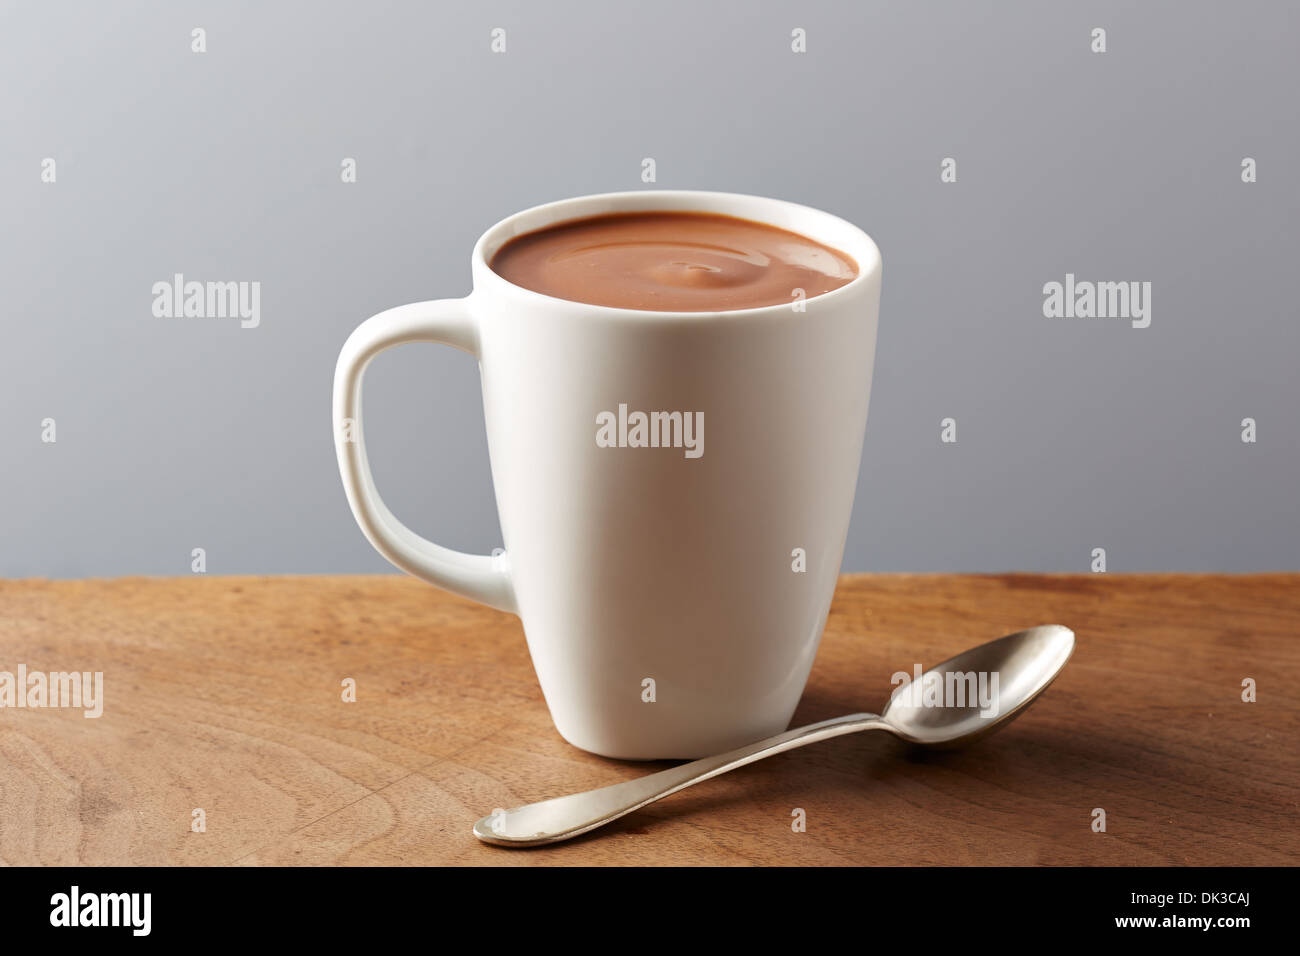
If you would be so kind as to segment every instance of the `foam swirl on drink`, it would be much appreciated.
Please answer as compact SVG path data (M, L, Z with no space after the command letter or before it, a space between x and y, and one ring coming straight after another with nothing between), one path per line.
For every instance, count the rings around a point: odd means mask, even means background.
M559 298L605 306L652 311L727 311L789 303L798 298L797 288L806 299L848 284L857 274L857 266L849 256L798 234L749 220L706 213L670 211L610 214L563 223L514 238L504 245L491 260L493 270L516 285Z

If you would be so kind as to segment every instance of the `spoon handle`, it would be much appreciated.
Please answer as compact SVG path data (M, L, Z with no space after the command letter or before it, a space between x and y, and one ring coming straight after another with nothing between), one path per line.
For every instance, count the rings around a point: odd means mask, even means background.
M597 828L646 805L692 785L775 754L834 737L887 726L881 718L872 714L855 714L835 718L791 730L718 755L703 758L643 777L602 788L496 812L479 820L473 827L474 836L487 843L518 847L560 842Z

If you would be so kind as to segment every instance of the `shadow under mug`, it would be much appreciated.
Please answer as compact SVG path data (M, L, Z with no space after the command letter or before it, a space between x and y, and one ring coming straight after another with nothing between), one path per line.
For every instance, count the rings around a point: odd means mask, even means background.
M352 512L371 544L394 565L442 588L519 616L545 699L559 734L578 748L622 759L696 758L785 730L811 670L836 583L857 483L874 358L881 276L880 252L863 230L810 207L760 197L699 191L642 191L583 197L539 206L509 217L485 231L472 252L473 291L468 297L416 303L381 312L358 327L343 347L335 373L333 408L338 463ZM513 285L488 267L493 254L510 238L564 221L608 213L651 210L703 211L745 218L800 233L853 257L859 276L832 292L788 304L726 312L652 312L605 307L553 298ZM379 351L410 342L442 342L478 357L491 469L505 548L503 555L469 555L429 542L398 521L377 493L366 457L360 401L363 370ZM659 447L626 447L627 421L652 415Z

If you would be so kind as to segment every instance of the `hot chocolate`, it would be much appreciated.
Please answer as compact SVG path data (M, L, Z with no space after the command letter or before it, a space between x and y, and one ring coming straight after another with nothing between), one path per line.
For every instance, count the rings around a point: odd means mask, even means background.
M741 310L789 303L831 291L853 281L859 270L851 257L802 235L759 222L717 214L681 211L611 213L562 223L511 239L491 258L491 269L512 283L549 296L603 306L661 312L705 312Z

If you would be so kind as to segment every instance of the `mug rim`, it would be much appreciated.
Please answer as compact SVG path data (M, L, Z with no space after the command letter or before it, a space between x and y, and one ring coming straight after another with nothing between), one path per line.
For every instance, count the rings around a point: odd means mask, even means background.
M603 315L669 321L681 318L746 318L790 313L791 302L741 309L697 311L645 310L595 304L553 296L518 285L493 270L489 260L508 240L562 223L611 213L651 211L711 213L745 219L800 234L850 256L858 267L858 274L845 285L803 300L828 305L854 293L880 275L882 261L878 246L864 230L841 217L804 204L750 194L700 190L636 190L593 194L539 204L511 214L487 229L477 240L471 256L475 295L492 287L532 300ZM818 234L818 228L840 235L834 242ZM807 220L811 225L790 225L790 220ZM761 210L771 210L771 215L754 214Z

